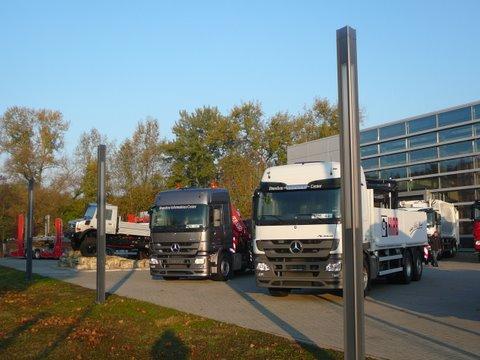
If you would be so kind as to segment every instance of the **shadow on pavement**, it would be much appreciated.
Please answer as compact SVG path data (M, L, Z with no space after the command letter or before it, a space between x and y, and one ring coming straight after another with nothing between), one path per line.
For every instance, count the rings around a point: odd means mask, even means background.
M455 346L445 343L445 342L423 334L418 332L390 322L380 318L376 316L365 314L365 318L377 322L401 332L408 334L434 344L438 346L443 347L452 351L463 355L469 357L474 358L478 358L478 354L475 354ZM323 300L339 308L343 308L343 305L333 300L327 298L323 296L318 296Z
M248 292L250 289L252 283L251 276L248 283L246 282L247 276L242 277L241 281L230 280L226 283L232 289L241 297L245 300L259 312L292 337L295 342L311 354L316 358L324 358L324 356L329 354L318 348L314 341L272 312L252 297ZM254 287L258 293L258 288L255 288L255 284L253 280L253 289Z
M175 333L172 329L167 329L162 335L155 343L151 351L151 359L162 359L183 360L189 358L189 349L183 342Z

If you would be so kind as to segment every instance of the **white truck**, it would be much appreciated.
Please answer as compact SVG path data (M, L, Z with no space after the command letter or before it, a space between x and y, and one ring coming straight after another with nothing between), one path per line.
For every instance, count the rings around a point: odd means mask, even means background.
M144 222L138 223L134 222L122 221L118 214L118 207L113 205L107 204L105 213L106 225L106 251L108 255L136 256L139 258L145 258L149 256L150 233L149 222ZM90 203L87 207L83 218L70 221L67 233L71 240L71 245L74 250L80 250L83 256L96 256L96 250L97 210L97 203Z
M342 289L342 237L340 199L340 165L336 162L314 162L271 167L265 170L258 189L254 192L254 237L253 246L255 257L255 271L257 286L268 288L271 295L285 296L294 288ZM381 277L394 276L404 283L421 280L423 268L422 256L424 247L428 244L427 233L427 215L423 212L409 212L396 208L396 183L392 181L377 181L368 185L362 169L361 179L362 218L364 259L363 266L364 291L369 288L371 280Z
M457 253L460 241L459 230L459 216L458 211L453 204L437 199L430 198L426 200L418 200L400 201L398 206L408 211L419 211L427 213L427 234L429 238L433 236L440 236L442 244L442 249L439 255L446 257L454 257Z

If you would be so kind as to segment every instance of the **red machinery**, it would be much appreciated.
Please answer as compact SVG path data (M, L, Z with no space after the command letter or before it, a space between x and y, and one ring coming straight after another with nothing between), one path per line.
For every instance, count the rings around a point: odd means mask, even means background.
M19 214L17 219L17 235L16 240L17 246L17 250L10 253L10 256L15 257L25 257L24 233L25 231L25 221L24 216L23 214Z
M231 210L232 227L233 243L233 251L238 251L236 250L242 251L244 247L248 247L251 239L251 235L249 230L242 219L240 212L231 204L230 206Z
M59 259L63 252L63 224L62 219L56 218L54 222L56 234L53 249L46 249L44 248L40 249L36 249L34 253L36 258L49 259Z
M473 234L474 248L477 253L479 256L479 262L480 260L480 201L476 200L472 206L472 210L471 215L473 222Z

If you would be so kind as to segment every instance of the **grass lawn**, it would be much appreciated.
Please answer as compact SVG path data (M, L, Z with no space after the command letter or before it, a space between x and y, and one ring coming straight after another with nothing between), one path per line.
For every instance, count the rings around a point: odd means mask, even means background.
M35 275L32 284L26 284L23 272L0 266L0 359L44 358L57 359L100 359L109 358L142 359L146 358L163 359L342 359L343 353L330 350L324 350L314 346L296 343L283 338L184 313L145 302L111 295L104 305L95 304L95 292L84 288L53 279Z

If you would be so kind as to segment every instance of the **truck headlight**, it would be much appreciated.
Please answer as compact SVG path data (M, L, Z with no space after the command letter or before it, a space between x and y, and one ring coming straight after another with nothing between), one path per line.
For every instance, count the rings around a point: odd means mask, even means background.
M159 263L158 259L154 258L150 258L150 265L158 265Z
M270 268L266 263L260 262L258 264L257 262L256 270L260 271L265 272L270 270Z
M342 267L342 261L340 260L337 261L328 263L325 268L325 271L330 272L337 272L341 271Z
M205 263L205 259L203 258L196 258L195 260L195 264L203 264Z

